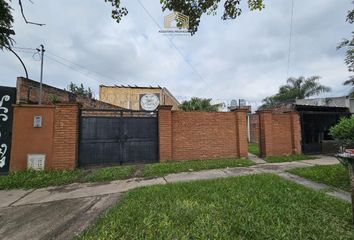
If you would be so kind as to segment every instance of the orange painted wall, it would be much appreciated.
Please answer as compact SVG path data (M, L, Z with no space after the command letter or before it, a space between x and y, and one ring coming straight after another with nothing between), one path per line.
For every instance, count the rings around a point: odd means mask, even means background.
M69 105L51 105L47 106L29 105L18 105L14 107L14 113L12 139L11 157L10 164L10 171L17 171L27 169L27 154L46 154L45 169L72 169L76 167L77 151L78 105ZM35 116L42 116L42 128L33 128L33 121ZM63 136L63 129L69 129L71 132ZM63 115L63 110L66 115Z

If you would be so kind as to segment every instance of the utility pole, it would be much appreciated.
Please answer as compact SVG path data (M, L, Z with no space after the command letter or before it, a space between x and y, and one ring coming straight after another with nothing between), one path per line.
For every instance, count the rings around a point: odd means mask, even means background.
M39 98L39 105L43 104L42 103L42 89L43 73L43 66L44 54L45 50L43 45L40 45L41 49L37 49L40 53L41 51L41 66L40 79L40 83Z

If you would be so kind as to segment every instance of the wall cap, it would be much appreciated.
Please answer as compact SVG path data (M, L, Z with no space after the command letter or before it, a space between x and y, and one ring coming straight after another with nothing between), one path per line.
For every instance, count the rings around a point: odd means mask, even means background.
M259 110L255 112L258 114L267 113L271 113L274 111L272 110L267 109L263 110Z
M19 107L32 108L54 108L60 106L58 107L63 106L79 106L79 104L77 103L60 103L58 104L49 105L45 104L47 105L30 104L14 104L11 106L15 107Z
M245 108L241 108L237 109L232 109L231 112L247 112L245 113L251 112L249 109Z
M172 110L173 106L171 105L160 105L158 108L158 110Z

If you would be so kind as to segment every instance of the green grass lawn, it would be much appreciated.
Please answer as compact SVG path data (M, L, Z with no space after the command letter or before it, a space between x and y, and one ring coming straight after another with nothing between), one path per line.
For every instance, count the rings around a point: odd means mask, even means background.
M259 145L255 143L249 143L248 146L248 152L258 156L259 154Z
M288 170L288 172L317 182L326 184L346 191L350 191L350 185L348 173L347 169L342 165L340 164L336 164L338 165L322 166L317 166L306 168L299 168Z
M135 171L136 166L118 166L114 167L95 168L88 170L78 169L71 171L29 171L13 172L6 176L0 176L0 189L19 189L17 188L32 189L50 186L56 186L68 184L76 182L102 182L125 179L131 177ZM178 162L173 162L150 164L139 166L140 170L138 174L135 174L135 177L155 177L164 176L170 173L174 173L188 171L196 171L206 169L235 167L248 166L252 165L251 161L244 159L216 159L214 160L202 160Z
M142 174L143 177L157 177L164 176L171 173L185 172L192 171L196 171L208 169L214 169L232 167L242 167L254 165L251 161L246 159L215 159L213 160L203 160L185 161L171 162L152 164L145 165Z
M250 239L254 240L275 239L289 240L300 239L354 239L354 229L351 223L351 208L350 204L330 197L319 191L312 190L270 174L255 175L214 180L151 186L137 189L130 191L112 208L106 213L92 226L83 233L78 239L125 239L129 240L138 239Z
M316 159L316 157L302 154L297 154L297 155L279 156L269 156L264 158L265 161L269 163L289 162L296 161L307 160Z

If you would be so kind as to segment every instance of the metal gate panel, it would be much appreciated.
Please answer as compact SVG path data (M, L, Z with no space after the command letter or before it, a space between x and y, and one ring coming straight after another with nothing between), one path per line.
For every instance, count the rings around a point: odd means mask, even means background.
M12 104L14 104L16 100L16 88L6 87L0 87L0 174L5 174L9 171L10 157L11 148L12 130L13 111Z
M84 110L81 112L80 125L79 166L102 165L127 164L132 163L141 163L154 162L158 161L158 143L157 118L155 112L133 111L103 110Z
M122 121L118 118L110 117L82 117L80 125L81 125L80 134L80 144L79 161L82 166L111 164L121 163L121 153L120 134L119 121Z
M125 139L124 143L123 152L123 158L125 163L153 162L158 160L157 146L157 118L123 118L123 135Z

